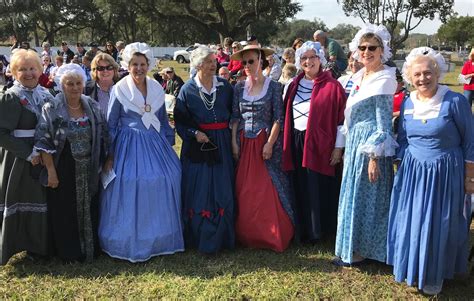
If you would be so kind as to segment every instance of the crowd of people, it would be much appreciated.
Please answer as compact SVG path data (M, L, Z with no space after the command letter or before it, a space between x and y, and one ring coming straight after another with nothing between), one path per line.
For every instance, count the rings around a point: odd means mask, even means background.
M30 49L14 49L8 67L13 80L0 98L0 264L5 265L13 255L25 250L30 259L57 257L66 262L90 262L103 252L112 257L141 263L155 256L195 249L210 255L237 245L283 252L293 243L317 244L322 240L335 240L334 266L348 267L380 262L393 266L394 280L417 286L423 293L432 295L441 292L444 280L467 272L469 247L470 195L474 193L474 127L471 109L474 71L474 51L462 71L466 81L464 96L439 83L447 68L443 56L429 47L414 48L408 55L400 72L391 62L390 35L385 27L368 24L355 35L346 55L338 43L321 30L315 32L313 41L298 39L278 57L273 49L261 47L256 38L251 36L246 47L229 39L213 48L199 45L190 55L192 77L184 82L170 66L148 77L155 64L152 49L144 43L107 42L105 51L87 50L78 42L75 54L64 41L55 58L46 42L41 55ZM168 120L167 95L175 99L173 128ZM173 149L176 132L183 141L179 158ZM410 94L404 83L409 83L414 89Z

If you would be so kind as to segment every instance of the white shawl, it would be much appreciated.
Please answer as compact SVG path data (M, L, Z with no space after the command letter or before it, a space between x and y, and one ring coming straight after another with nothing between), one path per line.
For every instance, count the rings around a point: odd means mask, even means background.
M375 73L365 80L362 87L358 90L366 70L364 67L352 76L353 85L349 96L347 100L345 112L345 132L347 133L351 120L351 115L352 107L358 103L370 97L377 95L394 95L397 87L395 67L384 66L384 69Z
M165 94L161 85L156 81L146 76L146 85L147 89L146 104L151 106L151 112L145 112L145 99L136 86L131 76L128 75L116 84L113 88L111 95L112 99L116 98L126 109L136 112L142 116L141 120L146 128L149 129L151 125L159 132L160 130L161 124L155 113L165 104ZM113 101L109 102L108 116L110 113Z

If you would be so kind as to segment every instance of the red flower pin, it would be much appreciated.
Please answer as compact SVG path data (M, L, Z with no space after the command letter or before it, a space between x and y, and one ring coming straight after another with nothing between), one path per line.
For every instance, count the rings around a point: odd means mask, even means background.
M211 216L211 212L206 210L202 210L200 214L203 218L210 218Z
M79 125L83 127L87 125L87 122L85 121L79 121L79 123L78 121Z
M25 98L24 98L20 100L20 104L23 106L25 106L29 104L28 100Z

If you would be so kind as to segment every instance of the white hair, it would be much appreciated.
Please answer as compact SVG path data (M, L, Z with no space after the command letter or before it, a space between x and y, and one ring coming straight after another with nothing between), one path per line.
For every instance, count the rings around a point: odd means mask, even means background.
M439 75L438 80L441 80L447 71L448 70L448 66L445 61L444 57L438 52L429 47L419 47L414 49L413 49L405 59L405 62L402 69L402 75L405 81L412 84L410 76L411 68L416 61L421 57L426 57L430 58L433 62L433 66L435 70Z
M208 47L204 46L199 46L191 52L190 57L190 64L191 68L196 68L200 66L204 61L207 56L211 54L214 54L214 51Z

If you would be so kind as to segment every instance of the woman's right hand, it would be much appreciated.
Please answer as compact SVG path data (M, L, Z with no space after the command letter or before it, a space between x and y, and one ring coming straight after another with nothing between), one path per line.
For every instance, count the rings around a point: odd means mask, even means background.
M59 182L56 171L54 168L48 170L48 183L47 187L53 188L57 188L59 184Z
M233 141L232 144L232 154L234 159L237 160L239 159L239 147L237 143L238 142Z
M206 134L200 131L197 131L196 135L195 133L195 137L197 141L197 142L202 143L208 143L209 141L209 139Z
M373 158L371 158L369 159L368 170L368 174L369 180L371 183L375 183L378 179L380 175L380 171L377 163L377 159Z
M107 158L104 164L103 169L105 172L109 172L113 167L113 160L114 162L113 158L109 158L111 157Z

